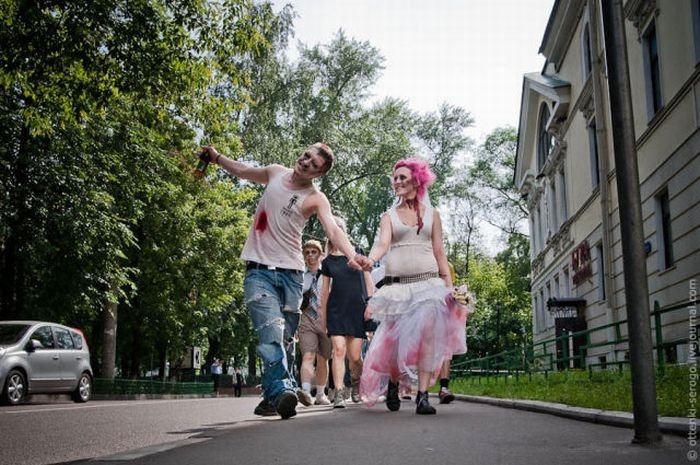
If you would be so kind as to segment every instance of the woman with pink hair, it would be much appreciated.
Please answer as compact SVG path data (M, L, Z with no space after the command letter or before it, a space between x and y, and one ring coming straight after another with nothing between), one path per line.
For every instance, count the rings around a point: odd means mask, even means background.
M426 189L435 181L435 176L426 161L413 157L398 161L393 168L392 183L397 199L396 204L381 216L380 236L368 257L374 263L386 255L384 284L371 298L365 318L373 318L380 323L366 356L361 382L360 391L363 402L370 407L386 394L386 404L389 410L396 411L400 409L399 384L405 386L417 380L418 386L416 414L435 414L437 410L429 404L427 389L437 380L444 361L451 359L453 354L466 353L466 337L465 333L466 309L456 302L448 263L443 246L442 226L439 212L430 205Z

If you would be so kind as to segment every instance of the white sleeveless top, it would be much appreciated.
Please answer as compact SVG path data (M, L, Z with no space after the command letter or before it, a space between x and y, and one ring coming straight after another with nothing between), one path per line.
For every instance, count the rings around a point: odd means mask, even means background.
M308 195L316 191L315 186L299 190L294 190L286 188L283 183L283 177L293 172L291 169L284 169L270 180L258 204L253 223L241 254L241 258L246 261L252 261L266 265L303 271L305 267L302 252L302 231L306 222L301 210L304 202Z
M399 218L393 206L388 212L391 220L392 230L392 240L386 261L386 275L396 277L413 275L431 272L438 272L438 266L433 252L432 243L433 209L427 205L423 217L423 226L417 235L417 226L406 226Z

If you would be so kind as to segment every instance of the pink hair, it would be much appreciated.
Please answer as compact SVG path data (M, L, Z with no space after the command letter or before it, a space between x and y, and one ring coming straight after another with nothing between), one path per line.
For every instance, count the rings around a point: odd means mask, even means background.
M426 161L417 157L411 157L397 161L393 167L393 171L404 166L411 171L413 179L416 184L416 198L420 200L424 197L428 189L436 179L436 175L435 175Z

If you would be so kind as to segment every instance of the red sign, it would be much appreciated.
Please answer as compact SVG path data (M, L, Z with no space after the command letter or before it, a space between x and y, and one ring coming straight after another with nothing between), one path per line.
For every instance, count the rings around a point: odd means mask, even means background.
M592 265L589 245L585 239L583 242L576 247L572 253L572 265L573 275L572 280L574 284L578 284L592 276Z

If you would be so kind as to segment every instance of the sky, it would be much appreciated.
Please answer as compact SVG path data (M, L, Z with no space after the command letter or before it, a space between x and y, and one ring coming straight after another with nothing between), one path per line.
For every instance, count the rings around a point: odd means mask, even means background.
M295 59L297 40L308 46L329 43L338 30L342 29L348 37L371 43L385 58L383 74L373 89L375 101L390 96L406 100L412 110L423 113L435 111L444 102L461 107L470 112L475 121L474 126L465 132L479 142L496 127L507 125L517 127L518 123L523 74L542 70L544 59L538 52L554 0L290 0L298 16L294 22L295 37L290 43L289 57Z

